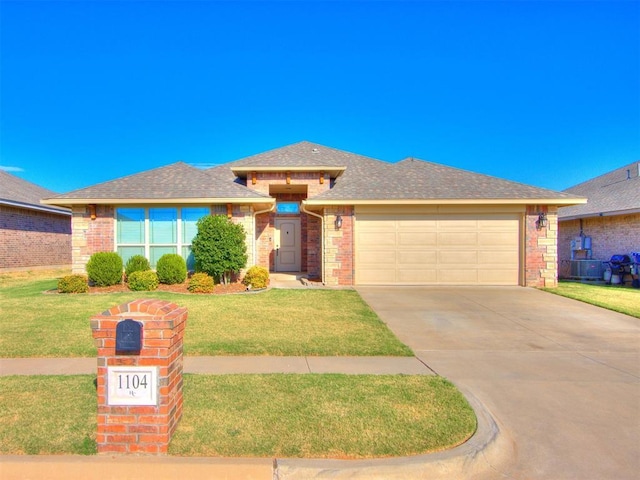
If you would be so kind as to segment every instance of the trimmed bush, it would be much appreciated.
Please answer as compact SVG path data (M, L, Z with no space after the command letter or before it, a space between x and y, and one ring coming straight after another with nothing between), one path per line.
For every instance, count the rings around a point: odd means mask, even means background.
M115 285L121 282L123 271L123 263L121 257L115 252L98 252L91 256L86 266L86 270L90 281L97 286L108 286Z
M189 282L188 289L191 293L212 293L214 290L214 281L212 277L202 271L201 273L195 273L191 278Z
M160 283L167 284L176 284L184 282L187 276L187 269L185 260L179 254L164 254L158 261L156 268L156 270Z
M191 250L194 256L196 271L208 273L212 277L225 283L229 283L233 274L238 272L246 266L247 258L247 249L245 241L245 231L242 225L234 223L224 215L206 216L199 219L197 223L197 234L192 241Z
M242 282L244 285L251 286L251 288L257 289L266 288L269 283L269 273L267 269L263 267L259 266L252 266L246 273Z
M125 266L125 273L128 278L132 273L139 271L145 271L152 270L149 261L142 255L135 255L130 257Z
M128 278L128 285L130 290L135 291L149 291L157 289L159 284L159 280L157 274L149 269L145 271L136 271L131 274Z
M76 274L63 277L58 281L57 288L59 293L84 293L88 292L88 281L87 276Z

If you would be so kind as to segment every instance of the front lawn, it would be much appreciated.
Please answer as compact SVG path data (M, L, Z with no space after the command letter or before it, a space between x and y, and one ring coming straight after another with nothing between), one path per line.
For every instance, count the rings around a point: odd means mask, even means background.
M593 285L584 283L561 281L557 288L545 288L541 290L574 299L635 317L640 319L640 289L611 285Z
M416 375L271 375L184 375L184 414L168 450L170 454L188 456L362 458L410 455L442 450L462 443L475 432L476 422L474 412L459 391L448 381L440 377ZM96 408L94 375L65 376L0 377L0 454L95 454Z
M91 317L113 306L140 298L156 298L166 300L188 308L189 314L185 336L184 351L186 355L271 355L288 356L307 355L330 356L409 356L413 353L393 335L354 290L305 289L287 290L275 289L263 292L232 295L193 295L158 292L116 293L95 295L83 294L43 294L44 291L56 289L56 278L38 278L37 274L20 276L0 275L0 357L90 357L96 355L89 323Z

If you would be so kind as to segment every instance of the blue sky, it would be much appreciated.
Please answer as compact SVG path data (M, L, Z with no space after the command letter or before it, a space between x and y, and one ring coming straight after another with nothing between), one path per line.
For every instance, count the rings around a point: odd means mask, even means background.
M392 162L410 156L525 183L559 190L640 159L640 2L636 1L374 1L261 2L165 1L1 1L0 6L0 166L22 178L61 193L182 160L197 166L219 164L303 140L307 140Z

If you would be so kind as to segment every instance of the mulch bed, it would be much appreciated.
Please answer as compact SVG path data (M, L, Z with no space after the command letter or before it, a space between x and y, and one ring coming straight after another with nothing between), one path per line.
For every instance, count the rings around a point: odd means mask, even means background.
M246 286L238 282L226 284L219 284L215 285L214 290L211 294L226 294L241 293L246 291ZM125 283L106 287L89 286L89 294L110 293L127 293L132 292ZM186 283L170 285L160 284L155 291L169 292L173 293L192 294L188 289L188 282L184 282ZM146 292L137 292L141 294Z

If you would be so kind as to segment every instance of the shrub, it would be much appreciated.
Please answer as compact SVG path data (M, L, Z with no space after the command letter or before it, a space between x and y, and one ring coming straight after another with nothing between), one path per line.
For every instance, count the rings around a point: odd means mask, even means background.
M134 255L127 260L125 267L125 273L128 278L132 273L139 271L145 271L152 270L149 261L142 255Z
M185 260L179 254L164 254L158 261L156 268L159 281L164 284L175 284L184 282L187 276L187 269Z
M128 285L131 291L148 291L157 289L159 282L158 275L154 272L150 270L144 271L136 271L131 274L128 278Z
M99 252L92 255L86 266L89 280L98 286L109 286L121 283L123 271L123 263L121 257L115 252Z
M188 289L191 293L212 293L214 290L214 281L212 277L202 271L201 273L195 273L191 278L189 282Z
M86 293L88 290L88 280L86 276L77 274L69 275L59 279L57 286L58 292L63 293Z
M267 269L263 267L259 266L253 266L247 271L243 280L243 284L251 287L257 289L266 288L269 283L269 273Z
M217 279L221 279L225 283L229 282L232 273L238 272L246 266L247 258L245 238L245 230L241 224L235 224L224 215L202 217L197 223L198 231L192 242L192 251L195 259L196 271L204 272Z

